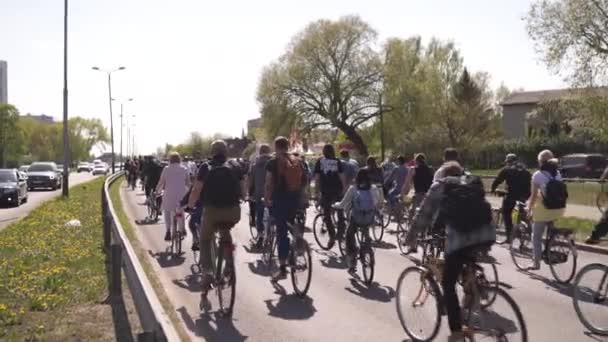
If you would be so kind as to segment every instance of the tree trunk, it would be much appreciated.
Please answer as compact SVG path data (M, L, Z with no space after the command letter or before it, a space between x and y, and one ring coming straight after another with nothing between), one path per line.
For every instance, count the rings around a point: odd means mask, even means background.
M367 146L363 140L361 136L356 130L356 129L344 123L341 122L336 124L336 127L342 131L347 137L355 146L363 157L367 157L369 153Z

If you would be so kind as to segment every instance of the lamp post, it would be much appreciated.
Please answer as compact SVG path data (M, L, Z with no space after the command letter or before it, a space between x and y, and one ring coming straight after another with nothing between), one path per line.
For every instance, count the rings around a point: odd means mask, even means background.
M125 103L133 101L133 98L130 98L125 101L119 101L113 98L112 97L112 101L119 102L120 104L120 128L121 126L120 135L120 160L121 166L124 166L123 145L124 138L123 131L123 108Z
M134 157L132 156L133 152L131 142L131 123L129 119L129 118L133 119L137 116L133 114L134 115L127 115L127 121L125 125L127 128L127 136L126 140L127 146L127 155L130 157Z
M70 158L68 127L68 84L67 73L68 75L67 64L68 58L67 49L68 9L68 0L64 0L64 76L63 99L63 143L64 155L63 157L64 167L62 187L62 197L69 197L69 180Z
M111 73L122 70L126 68L122 66L116 69L107 70L103 70L97 67L92 67L93 70L99 71L107 73L108 79L109 102L110 118L110 123L111 145L111 149L112 157L111 155L112 169L112 173L116 172L115 171L115 162L114 145L113 122L112 107L112 103L111 80Z

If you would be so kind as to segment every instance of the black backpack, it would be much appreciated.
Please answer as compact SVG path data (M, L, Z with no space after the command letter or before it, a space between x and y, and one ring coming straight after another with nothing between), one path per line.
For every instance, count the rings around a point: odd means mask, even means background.
M555 178L549 175L545 174L549 178L549 182L546 184L545 193L541 195L543 195L543 203L546 209L562 209L566 207L568 197L568 193L566 184L562 181Z
M227 208L237 206L241 195L240 181L238 175L239 169L235 169L241 166L231 164L229 160L222 164L217 164L209 163L209 171L204 181L204 199L203 204L209 206L219 208Z
M447 181L444 186L444 197L441 204L440 214L443 220L455 230L459 232L466 233L477 230L482 227L491 224L492 220L492 213L491 206L485 198L485 190L481 178L477 176L467 176L460 177L460 182L451 182Z

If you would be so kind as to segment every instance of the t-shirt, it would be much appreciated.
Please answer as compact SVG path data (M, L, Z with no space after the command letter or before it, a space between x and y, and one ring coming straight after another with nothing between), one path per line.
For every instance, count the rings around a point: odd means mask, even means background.
M351 185L355 178L358 172L359 168L357 161L350 159L346 160L342 159L341 160L343 166L345 179L347 185Z
M213 158L208 162L202 164L198 170L196 179L201 182L203 182L203 189L201 193L200 198L201 202L205 202L205 188L204 184L207 177L211 168L216 166L220 166L224 163L227 162L233 173L235 173L235 177L240 181L244 180L244 176L240 165L234 160L228 160L224 158Z
M189 178L187 169L183 166L178 164L171 164L162 171L160 179L164 182L164 192L162 206L165 211L175 210L180 207L180 202L185 195L188 189Z
M321 157L317 162L315 166L314 175L320 175L320 185L319 183L321 194L341 194L343 190L343 185L341 181L340 176L343 172L343 164L340 160L333 158L329 158Z
M273 177L274 183L273 193L287 193L287 188L284 177L278 177L278 162L276 156L266 162L266 171L271 173ZM308 176L306 172L306 167L303 161L301 161L301 166L304 171L302 174L302 179L303 177L302 183L303 187L306 185Z
M394 170L392 174L387 181L387 185L392 186L394 185L395 190L396 189L402 189L405 183L409 170L409 169L406 164L403 164L398 167Z
M537 170L533 175L532 178L532 183L538 186L543 194L545 193L547 184L553 177L549 172ZM561 181L562 177L558 170L556 177L555 178L555 179Z
M253 194L256 200L260 200L264 196L266 172L267 168L267 163L272 158L268 155L261 155L256 159L254 163L251 163L251 167L250 176L253 180Z

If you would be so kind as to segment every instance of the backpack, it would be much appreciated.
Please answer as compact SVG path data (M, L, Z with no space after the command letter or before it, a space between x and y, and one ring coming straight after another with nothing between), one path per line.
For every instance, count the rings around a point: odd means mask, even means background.
M547 175L549 177L549 181L546 185L544 194L542 194L543 198L543 203L546 209L562 209L566 207L568 197L568 193L566 184L562 181L555 178Z
M492 213L491 206L485 198L485 190L481 178L477 176L464 176L460 177L459 182L446 182L444 186L444 197L442 200L440 213L445 222L451 226L456 232L467 233L477 230L492 223Z
M234 166L229 161L218 165L208 164L210 169L204 181L204 205L220 208L226 208L236 206L239 204L239 199L241 195L240 181L237 176L237 171Z
M426 165L416 166L415 169L414 180L415 192L426 193L431 186L433 182L433 176L434 178L433 170L428 166Z
M301 159L292 155L288 155L284 156L277 157L278 176L283 178L287 191L292 192L298 192L302 190L303 186L303 179L305 170L302 165Z
M373 199L372 191L371 189L365 190L361 189L357 189L354 195L352 207L351 212L351 220L356 224L363 227L369 226L373 224L375 220L375 214L376 210Z

